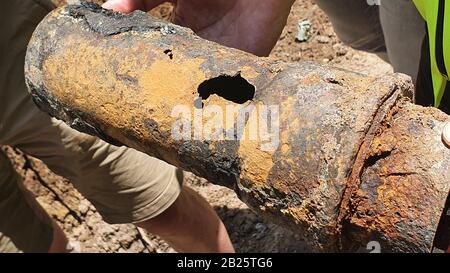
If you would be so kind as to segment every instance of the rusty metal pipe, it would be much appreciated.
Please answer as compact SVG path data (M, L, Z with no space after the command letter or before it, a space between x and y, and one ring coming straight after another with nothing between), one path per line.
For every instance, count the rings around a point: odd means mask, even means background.
M35 101L40 108L81 131L96 135L112 143L129 146L208 179L214 183L233 188L242 200L260 213L294 230L319 251L353 250L373 240L380 242L383 251L401 251L424 252L430 251L450 186L450 150L443 145L440 135L444 122L450 118L439 110L412 105L407 98L413 87L404 77L397 75L374 78L343 70L307 62L289 64L255 56L206 41L194 35L190 30L161 21L141 12L123 15L104 10L94 5L83 3L63 7L49 14L37 28L28 47L25 68L27 83ZM191 139L177 138L173 135L174 123L185 122L181 128L202 124L208 116L202 115L210 105L226 113L230 107L242 107L236 114L244 113L244 130L238 131L238 118L230 124L223 122L216 132L225 137L229 132L234 138L196 138L196 132L186 134ZM253 139L244 137L244 133L254 130L250 117L252 113L277 114L271 117L271 128L280 137L275 149L267 149L267 140L261 132ZM192 119L175 117L174 110L183 105Z

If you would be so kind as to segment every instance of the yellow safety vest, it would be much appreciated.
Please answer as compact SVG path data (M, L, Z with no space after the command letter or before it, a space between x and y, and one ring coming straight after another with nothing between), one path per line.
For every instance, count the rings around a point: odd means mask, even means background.
M439 107L447 85L448 83L450 85L449 79L450 65L450 0L447 4L445 0L413 0L419 11L427 23L429 42L431 69L431 74L433 83L434 101L434 106Z

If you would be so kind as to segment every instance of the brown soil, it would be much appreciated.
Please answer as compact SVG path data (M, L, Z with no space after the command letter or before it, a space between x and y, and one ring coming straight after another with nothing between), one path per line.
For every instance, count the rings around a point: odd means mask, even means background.
M157 237L139 230L132 225L110 225L104 222L93 206L76 191L67 180L54 174L41 162L9 147L3 147L11 159L18 172L23 176L26 186L35 194L37 199L48 212L64 230L71 240L80 244L82 252L173 252L174 250ZM310 0L298 0L294 6L285 29L272 55L281 60L287 61L310 60L326 63L367 74L378 75L392 71L389 66L373 55L355 51L347 47L338 41L327 18ZM211 184L193 175L188 175L186 183L203 195L213 206L223 220L228 229L232 240L238 252L305 252L309 250L305 243L301 241L300 236L278 226L267 222L248 208L245 204L241 202L231 190ZM311 21L313 30L311 38L307 42L299 43L295 41L298 20L307 19ZM156 16L168 18L171 8L166 4L151 12ZM65 0L54 0L61 4Z

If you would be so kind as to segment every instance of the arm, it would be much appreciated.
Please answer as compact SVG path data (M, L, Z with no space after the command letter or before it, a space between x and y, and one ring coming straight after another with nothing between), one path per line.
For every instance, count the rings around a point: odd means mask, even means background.
M268 56L275 45L284 27L291 8L295 0L177 0L168 1L160 0L110 0L103 5L104 8L112 9L116 11L127 13L137 10L147 11L165 2L172 2L174 5L174 12L172 15L172 22L193 29L197 34L203 38L214 41L226 46L236 48L261 56Z

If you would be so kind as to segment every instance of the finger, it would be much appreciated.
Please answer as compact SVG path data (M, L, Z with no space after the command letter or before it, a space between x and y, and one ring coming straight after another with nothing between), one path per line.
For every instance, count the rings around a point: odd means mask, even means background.
M135 10L137 10L148 11L161 4L167 1L163 0L109 0L102 5L103 8L107 9L111 9L115 11L125 13L129 13Z

